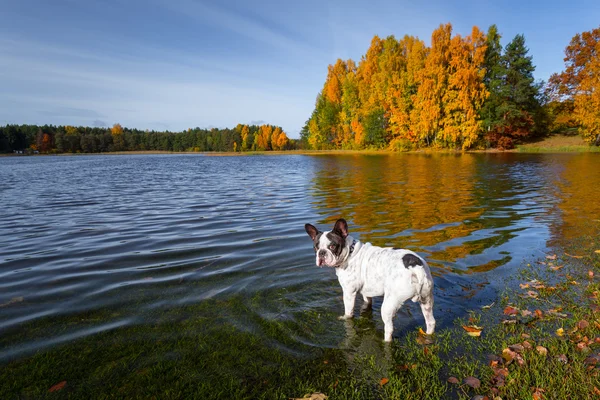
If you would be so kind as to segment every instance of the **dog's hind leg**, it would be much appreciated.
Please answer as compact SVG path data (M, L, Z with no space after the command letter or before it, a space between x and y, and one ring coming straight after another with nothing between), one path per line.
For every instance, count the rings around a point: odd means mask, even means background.
M371 310L372 308L372 297L368 297L363 295L363 299L364 301L362 306L361 307L361 312L365 312Z
M430 294L420 301L421 308L425 321L427 330L425 332L429 335L434 333L435 327L436 322L433 313L433 296L434 295Z
M398 304L398 301L390 296L385 296L381 308L381 314L384 324L384 342L392 342L393 326L393 319L395 316L397 311L403 303Z

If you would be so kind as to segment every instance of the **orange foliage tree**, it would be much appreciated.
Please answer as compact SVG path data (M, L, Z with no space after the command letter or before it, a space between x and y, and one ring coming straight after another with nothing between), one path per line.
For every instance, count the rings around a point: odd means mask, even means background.
M600 27L590 31L575 35L565 50L565 70L559 74L553 74L550 79L551 93L554 99L567 104L566 109L572 109L576 120L579 125L581 135L587 143L600 145Z

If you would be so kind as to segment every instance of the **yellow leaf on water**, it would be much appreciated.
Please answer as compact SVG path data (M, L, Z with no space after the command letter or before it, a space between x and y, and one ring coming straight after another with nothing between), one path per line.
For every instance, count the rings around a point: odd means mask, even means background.
M582 256L576 255L572 255L565 252L565 256L566 255L573 258L580 259L584 257Z

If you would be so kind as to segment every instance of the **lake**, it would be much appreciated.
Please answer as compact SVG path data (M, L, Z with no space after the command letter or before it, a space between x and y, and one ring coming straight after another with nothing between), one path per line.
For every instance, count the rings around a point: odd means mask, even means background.
M277 380L319 376L324 357L344 371L352 367L353 357L365 347L377 347L384 336L379 312L382 299L376 299L372 314L347 325L335 318L343 313L342 294L333 269L315 267L312 244L303 227L308 222L329 230L337 218L346 217L352 236L376 245L409 248L428 259L435 281L435 310L438 330L474 309L495 301L516 269L561 247L562 242L599 229L600 156L593 154L494 154L281 155L277 156L127 155L0 157L0 364L4 398L44 395L52 384L66 379L72 396L93 392L133 398L172 389L172 398L219 388L214 397L239 397L269 393L266 397L301 397L305 393L288 393ZM416 305L407 303L396 316L394 338L400 344L405 334L425 325Z

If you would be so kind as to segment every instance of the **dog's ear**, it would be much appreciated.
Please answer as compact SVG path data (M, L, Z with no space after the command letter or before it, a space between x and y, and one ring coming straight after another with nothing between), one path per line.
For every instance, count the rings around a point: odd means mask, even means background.
M310 224L305 224L305 229L306 231L313 241L314 241L319 232L317 228Z
M344 238L348 237L348 228L347 223L345 219L342 218L337 220L334 226L333 231L335 232Z

